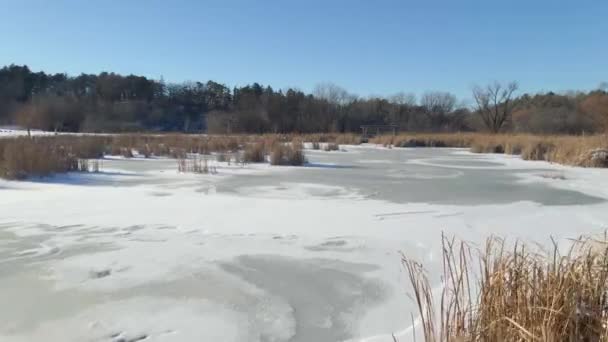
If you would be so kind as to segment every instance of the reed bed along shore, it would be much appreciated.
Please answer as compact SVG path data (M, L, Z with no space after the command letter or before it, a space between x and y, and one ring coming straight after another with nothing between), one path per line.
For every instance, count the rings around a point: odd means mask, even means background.
M21 179L74 171L99 171L99 159L107 155L119 155L125 158L142 157L146 158L159 157L176 158L179 172L214 173L212 165L206 165L208 158L200 158L200 156L211 156L218 161L241 163L250 163L269 162L274 165L287 165L294 166L303 165L306 161L303 150L302 138L291 135L249 135L219 136L177 134L156 135L135 134L115 135L67 135L20 137L0 139L0 178L11 179Z
M100 164L96 159L103 157L103 143L101 139L92 137L84 139L78 139L61 137L47 138L22 138L4 139L0 140L0 178L11 179L22 179L34 176L46 176L50 174L76 171L99 172Z
M463 341L608 341L608 244L605 238L601 240L582 238L572 242L572 247L562 254L554 242L550 250L543 250L539 247L516 243L509 247L501 240L493 238L488 239L484 248L480 249L443 237L443 272L439 298L435 298L437 290L429 280L423 265L404 256L403 263L408 273L413 289L413 296L418 308L418 331L422 332L421 340L428 342Z
M234 161L251 163L268 162L275 165L303 165L306 161L302 142L312 143L312 149L339 150L341 145L355 145L364 142L358 134L330 134L203 135L181 134L140 134L68 135L17 137L0 139L0 178L18 179L86 169L79 166L79 160L101 158L105 155L121 155L126 158L137 157L169 157L183 160L194 154L202 155L233 156ZM387 135L374 137L368 142L389 147L452 147L469 148L474 153L504 153L518 155L527 160L541 160L574 166L593 167L608 167L608 135L578 136L545 136L506 134L460 133L426 133L422 134L411 134Z
M608 135L574 136L546 136L523 134L494 134L472 133L446 133L444 134L401 134L394 136L380 136L370 139L371 143L394 147L447 147L468 148L475 153L502 153L521 156L525 160L539 160L568 165L586 167L608 167Z

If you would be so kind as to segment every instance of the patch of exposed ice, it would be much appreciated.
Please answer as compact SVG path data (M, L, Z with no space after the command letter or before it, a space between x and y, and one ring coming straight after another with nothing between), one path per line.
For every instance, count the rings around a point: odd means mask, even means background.
M350 190L343 187L309 183L298 183L282 182L272 186L260 186L242 187L238 188L237 192L243 195L264 198L283 199L288 200L317 198L318 199L363 199L364 197L355 190Z
M383 159L361 159L356 161L357 163L368 164L389 164L394 161Z
M245 315L207 301L191 299L178 300L154 297L136 297L130 299L99 304L80 313L75 316L47 322L26 333L9 334L0 332L0 339L7 342L36 341L63 341L67 342L98 341L116 342L121 341L221 341L257 341L246 334L249 323ZM289 337L289 332L283 336Z
M389 171L387 176L391 178L402 179L419 179L423 180L436 179L450 179L462 177L465 173L461 171L457 171L446 174L419 173L410 173L406 171Z

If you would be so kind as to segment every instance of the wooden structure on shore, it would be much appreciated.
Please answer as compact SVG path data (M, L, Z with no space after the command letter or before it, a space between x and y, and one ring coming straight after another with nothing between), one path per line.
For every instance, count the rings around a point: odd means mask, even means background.
M394 124L389 124L385 125L361 125L360 127L362 131L362 139L367 140L368 138L390 132L394 136L398 130L398 126Z

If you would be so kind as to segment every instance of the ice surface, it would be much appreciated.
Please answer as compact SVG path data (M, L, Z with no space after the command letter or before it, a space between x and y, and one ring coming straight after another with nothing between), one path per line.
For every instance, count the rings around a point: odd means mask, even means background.
M458 149L386 149L370 146L345 147L346 152L308 151L309 166L293 168L217 163L217 175L178 174L174 159L107 158L101 174L71 174L22 182L0 181L0 341L188 341L192 340L253 341L391 341L393 332L404 342L411 338L410 314L416 310L408 294L408 280L400 264L399 251L425 262L434 281L439 281L441 232L477 243L491 234L546 243L551 235L563 242L574 236L603 232L608 221L608 170L574 168L498 155L474 155Z

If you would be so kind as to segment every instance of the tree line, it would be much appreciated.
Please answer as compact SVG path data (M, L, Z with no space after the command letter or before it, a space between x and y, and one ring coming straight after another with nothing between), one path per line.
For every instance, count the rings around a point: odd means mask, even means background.
M396 124L400 130L428 132L477 131L485 130L493 132L507 131L518 132L574 134L602 132L608 130L608 87L602 86L592 92L517 94L517 83L494 83L473 89L474 104L467 105L448 92L432 91L424 93L418 99L414 94L400 93L386 97L361 98L332 83L319 84L310 94L296 89L278 90L257 83L231 88L215 81L173 83L132 75L125 76L106 72L74 76L31 71L27 66L11 65L0 68L0 124L55 131L117 132L130 131L169 131L223 133L358 132L361 125Z

